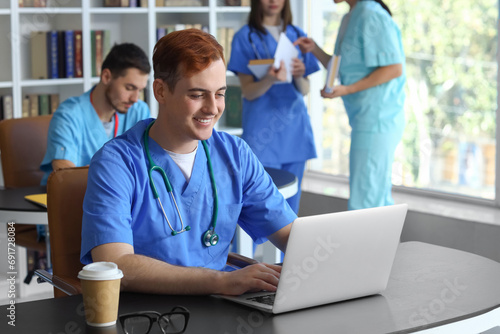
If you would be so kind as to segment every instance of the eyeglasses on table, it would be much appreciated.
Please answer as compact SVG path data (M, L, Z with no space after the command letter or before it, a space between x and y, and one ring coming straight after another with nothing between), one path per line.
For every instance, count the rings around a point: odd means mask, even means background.
M119 319L123 329L126 334L146 334L150 332L154 322L157 322L160 329L163 334L170 334L183 333L187 326L190 315L189 310L181 306L176 306L169 312L161 314L161 313L154 311L144 311L120 315Z

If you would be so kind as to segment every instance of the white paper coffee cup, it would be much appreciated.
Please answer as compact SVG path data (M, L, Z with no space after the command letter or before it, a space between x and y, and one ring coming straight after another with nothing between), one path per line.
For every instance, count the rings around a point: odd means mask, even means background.
M79 273L78 277L81 281L86 321L89 326L103 327L110 326L115 324L117 319L118 313L120 286L120 282L123 275L122 271L118 268L116 264L111 262L96 262L85 266Z

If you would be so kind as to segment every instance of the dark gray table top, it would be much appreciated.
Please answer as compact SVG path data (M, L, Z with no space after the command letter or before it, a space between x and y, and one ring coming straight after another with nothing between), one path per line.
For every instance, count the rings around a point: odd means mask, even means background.
M39 186L35 187L9 188L0 187L0 210L11 211L38 212L46 212L46 208L28 201L24 197L24 196L33 194L46 193L46 186Z

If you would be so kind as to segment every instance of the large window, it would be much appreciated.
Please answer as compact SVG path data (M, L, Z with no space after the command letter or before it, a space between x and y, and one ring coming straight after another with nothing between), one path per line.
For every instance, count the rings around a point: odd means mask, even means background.
M406 126L402 141L397 150L393 170L393 185L424 189L491 200L495 199L495 174L497 89L497 38L498 0L449 0L444 1L428 0L411 1L407 0L385 0L402 32L406 61L406 100L405 104ZM349 162L350 128L341 99L323 100L313 90L310 97L313 107L310 111L317 142L319 158L310 162L309 169L329 174L348 176ZM309 28L312 36L328 53L332 53L341 18L349 10L346 2L336 6L332 0L309 0L310 19ZM314 81L321 81L325 74L324 70Z

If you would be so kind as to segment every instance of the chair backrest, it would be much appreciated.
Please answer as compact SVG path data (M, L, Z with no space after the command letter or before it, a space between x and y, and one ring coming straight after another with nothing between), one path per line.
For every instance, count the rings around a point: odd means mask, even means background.
M40 163L42 162L46 149L49 124L51 119L51 115L39 116L14 119L9 119L0 121L0 149L1 161L5 187L11 188L35 186L39 185L44 174L40 169Z
M54 171L49 177L47 185L47 203L50 243L53 274L61 278L76 279L79 272L83 266L80 261L81 234L83 210L83 201L86 190L87 184L88 167L77 167ZM57 297L66 295L59 290L54 288L54 295Z

